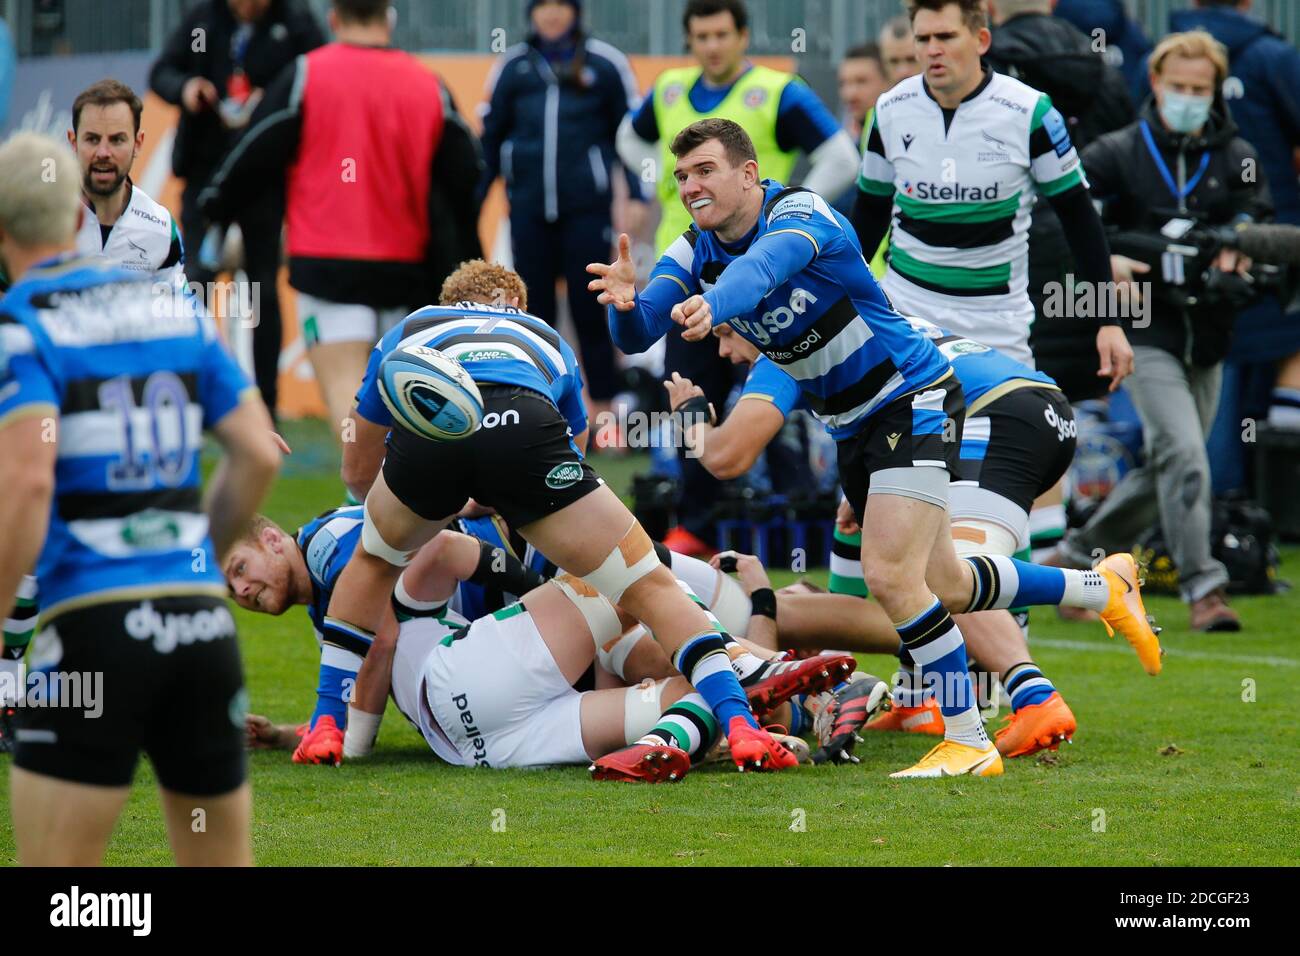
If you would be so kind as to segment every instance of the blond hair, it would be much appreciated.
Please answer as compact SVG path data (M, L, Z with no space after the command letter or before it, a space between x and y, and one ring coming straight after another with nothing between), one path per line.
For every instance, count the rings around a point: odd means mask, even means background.
M80 203L80 186L78 165L66 145L50 137L30 132L20 132L10 137L0 148L0 226L19 246L32 247L69 243L75 234Z
M1171 34L1163 38L1156 46L1150 56L1149 65L1150 72L1155 75L1161 75L1165 60L1172 56L1190 59L1207 58L1214 64L1216 75L1216 87L1222 84L1228 74L1228 59L1226 48L1208 32L1201 29Z
M443 283L440 294L440 304L447 305L460 301L474 301L486 304L507 305L509 299L517 297L519 309L527 310L527 292L525 284L518 274L498 264L479 259L474 259L462 263Z

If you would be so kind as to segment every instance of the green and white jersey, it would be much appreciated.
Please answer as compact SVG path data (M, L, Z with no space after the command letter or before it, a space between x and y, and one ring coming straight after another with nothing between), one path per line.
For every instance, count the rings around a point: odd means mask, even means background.
M125 269L150 272L166 270L168 277L183 280L184 255L182 241L173 217L167 208L151 198L137 185L130 183L130 194L126 207L105 236L94 209L86 203L85 214L76 238L76 249L80 255L104 258Z
M923 299L964 311L1023 313L1030 308L1027 292L1028 228L1036 191L1049 197L1088 183L1063 119L1046 95L1011 77L988 71L984 83L946 115L919 75L906 79L881 96L875 110L858 182L863 193L894 197L886 290L894 283Z

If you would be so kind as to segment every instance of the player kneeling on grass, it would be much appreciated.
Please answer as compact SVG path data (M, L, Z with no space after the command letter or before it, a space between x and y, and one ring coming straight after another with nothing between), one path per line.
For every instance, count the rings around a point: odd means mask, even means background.
M427 346L461 362L483 396L483 426L459 441L433 441L403 427L392 428L382 469L366 496L361 542L338 581L324 625L341 639L369 644L383 619L394 584L415 553L452 519L469 498L496 509L528 542L641 620L719 716L738 766L772 770L795 765L795 758L758 726L729 663L723 642L702 611L682 595L670 571L661 564L647 535L618 497L590 469L579 450L587 432L578 365L572 349L548 325L523 311L527 292L516 273L478 260L463 265L445 281L439 305L415 311L381 340L373 354L358 396L357 413L371 423L388 429L393 423L381 396L380 364L395 349Z

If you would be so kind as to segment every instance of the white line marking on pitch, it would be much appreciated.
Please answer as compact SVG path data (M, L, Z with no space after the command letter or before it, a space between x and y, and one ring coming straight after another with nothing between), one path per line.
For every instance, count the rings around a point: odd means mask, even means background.
M1290 658L1255 655L1242 655L1191 650L1176 648L1167 648L1169 657L1202 660L1212 660L1286 667L1300 667L1300 660ZM1031 646L1084 651L1094 651L1131 654L1132 650L1127 644L1117 645L1110 645L1093 642L1035 638L1030 637Z

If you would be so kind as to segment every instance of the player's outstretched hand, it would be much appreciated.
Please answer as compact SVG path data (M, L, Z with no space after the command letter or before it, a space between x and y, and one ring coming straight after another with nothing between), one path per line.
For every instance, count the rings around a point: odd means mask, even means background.
M682 376L677 372L672 372L671 379L663 382L668 392L670 410L675 410L690 398L698 396L703 397L704 393L701 387L695 384L689 379Z
M297 743L296 729L291 725L276 725L264 716L248 713L245 720L246 736L246 746L250 749L292 749Z
M747 594L751 594L756 590L771 587L771 582L764 567L756 556L739 553L733 550L718 553L709 562L712 567L726 573L735 570Z
M670 316L673 321L684 326L682 338L688 341L700 341L709 335L712 327L712 315L710 306L703 296L697 294L674 306Z
M630 239L626 233L621 233L618 240L618 256L612 264L591 263L586 266L586 271L598 277L589 282L588 287L589 291L598 292L598 302L603 305L612 305L617 311L629 311L636 306L636 273L630 250Z

